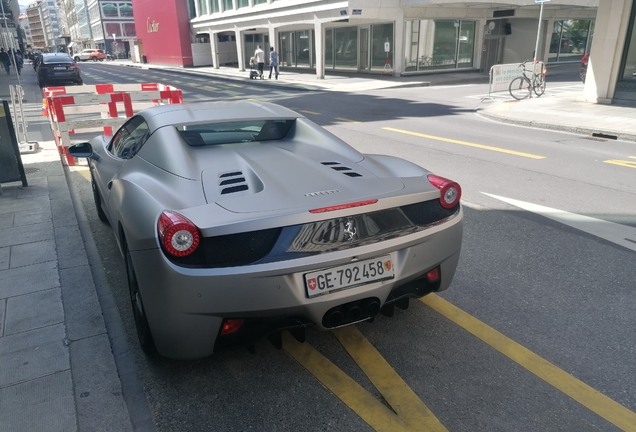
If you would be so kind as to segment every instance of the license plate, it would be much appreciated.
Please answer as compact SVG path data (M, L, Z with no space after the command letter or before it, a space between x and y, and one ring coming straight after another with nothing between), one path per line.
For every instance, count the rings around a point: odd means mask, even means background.
M308 297L314 297L332 291L346 289L382 280L394 279L394 269L390 255L385 255L377 258L356 262L341 266L308 273L304 275L305 284Z
M67 68L65 67L55 67L52 69L57 70L67 70Z

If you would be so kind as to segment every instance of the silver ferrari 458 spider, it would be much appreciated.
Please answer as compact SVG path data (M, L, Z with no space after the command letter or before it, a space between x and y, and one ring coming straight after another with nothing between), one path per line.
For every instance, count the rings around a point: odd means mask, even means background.
M161 106L147 109L129 119L112 138L103 136L68 148L72 156L89 158L95 205L100 219L111 225L126 263L130 295L139 340L144 351L181 359L200 358L229 347L248 346L264 336L279 346L281 331L287 330L302 342L307 325L325 330L371 319L379 313L390 317L395 307L406 309L409 300L448 288L459 260L463 228L463 212L460 205L461 189L456 182L433 174L414 164L392 156L362 154L300 114L274 104L239 101Z

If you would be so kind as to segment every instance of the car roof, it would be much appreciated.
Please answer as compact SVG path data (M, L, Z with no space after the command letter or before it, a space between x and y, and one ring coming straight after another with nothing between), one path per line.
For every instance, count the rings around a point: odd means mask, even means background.
M43 60L49 60L58 58L59 59L72 59L69 54L61 53L48 53L42 55Z
M149 126L149 130L153 132L157 129L169 125L178 125L217 122L233 120L266 119L294 119L303 117L297 113L281 106L269 103L261 103L253 101L242 100L237 101L198 102L194 103L164 105L143 110L139 114L144 117Z

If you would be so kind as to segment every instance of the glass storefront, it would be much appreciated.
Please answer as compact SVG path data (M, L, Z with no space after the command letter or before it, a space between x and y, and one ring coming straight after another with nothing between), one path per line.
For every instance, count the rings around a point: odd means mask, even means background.
M311 68L315 67L314 32L313 30L298 30L300 31L283 32L279 33L279 45L277 50L280 57L280 66L285 67L290 67Z
M382 25L371 25L371 32L372 37L371 44L371 69L383 69L386 63L392 64L392 54L394 45L393 28L393 24L384 24ZM389 52L385 52L385 43L388 43Z
M591 44L594 26L594 21L590 20L565 20L563 21L555 21L551 38L550 49L548 58L548 62L556 62L573 61L580 62L585 53L589 51Z
M625 42L619 77L614 97L615 99L636 101L636 2L633 2L631 15Z
M450 20L413 20L405 22L404 71L408 72L446 69L469 68L473 67L476 22L472 21Z

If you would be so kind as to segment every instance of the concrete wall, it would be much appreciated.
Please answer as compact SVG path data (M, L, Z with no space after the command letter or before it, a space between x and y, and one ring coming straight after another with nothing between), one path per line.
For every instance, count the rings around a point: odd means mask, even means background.
M536 41L538 20L528 19L509 19L512 33L505 37L505 41L503 57L503 63L520 63L524 61L533 59L533 55ZM546 25L545 21L542 26Z

